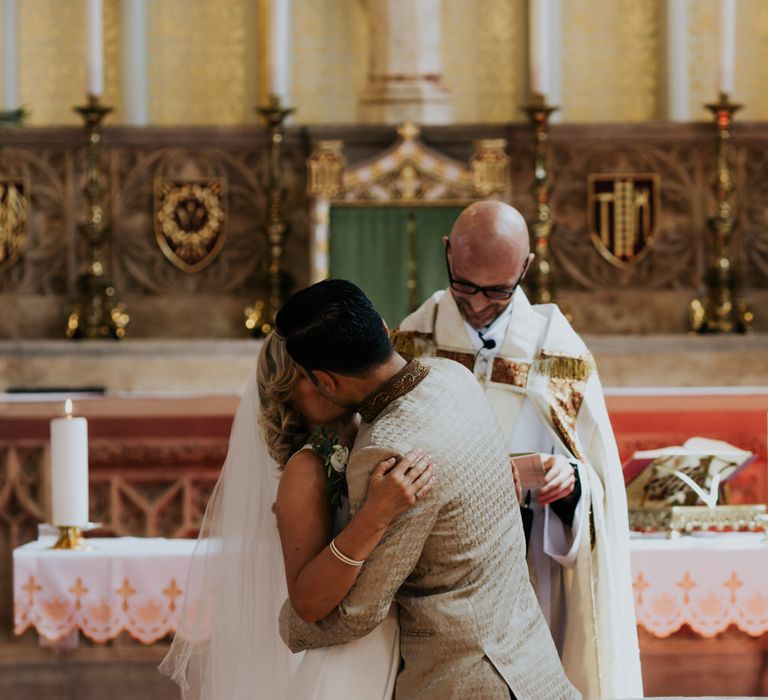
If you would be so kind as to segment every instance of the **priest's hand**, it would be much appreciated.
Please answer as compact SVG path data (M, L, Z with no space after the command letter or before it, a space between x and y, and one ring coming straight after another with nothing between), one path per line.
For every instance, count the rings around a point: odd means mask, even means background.
M540 504L547 505L568 497L573 493L576 483L576 476L573 468L565 456L561 455L551 455L542 460L545 473L544 484L540 490L537 499Z

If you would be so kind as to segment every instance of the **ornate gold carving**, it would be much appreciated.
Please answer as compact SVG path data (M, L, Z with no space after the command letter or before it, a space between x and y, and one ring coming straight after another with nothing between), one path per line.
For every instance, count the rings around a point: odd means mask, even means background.
M0 271L10 267L21 255L27 242L27 224L29 216L28 184L22 180L0 180Z
M157 243L165 256L172 264L187 273L196 273L211 264L222 248L226 235L226 181L222 178L197 181L180 181L158 178L154 186L155 206L155 231Z
M506 192L509 188L510 183L509 158L506 153L507 139L484 139L476 142L475 151L470 161L474 188L479 197L488 197Z
M345 202L366 205L376 202L401 205L408 204L457 204L468 203L476 199L476 195L471 172L463 163L454 160L424 145L419 139L420 128L411 122L405 122L398 129L399 138L395 144L374 158L346 170L343 177L343 191L333 202L338 203Z
M587 207L590 236L595 246L605 260L621 269L636 264L648 254L656 238L660 213L660 184L658 174L593 174L588 177L588 196Z
M307 193L312 197L330 199L337 197L341 194L343 187L343 174L346 162L342 154L343 141L336 140L332 141L319 141L316 146L311 156L307 159L308 179Z

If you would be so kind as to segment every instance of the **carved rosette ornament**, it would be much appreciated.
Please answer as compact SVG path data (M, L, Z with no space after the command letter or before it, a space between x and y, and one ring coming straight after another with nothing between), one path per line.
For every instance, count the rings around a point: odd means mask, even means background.
M174 266L187 273L196 273L210 265L219 253L224 243L226 235L226 183L222 177L203 181L177 181L158 178L154 186L155 208L155 233L157 242L163 254Z
M26 245L28 237L27 227L29 215L28 185L22 180L0 180L0 272L14 264L20 257Z

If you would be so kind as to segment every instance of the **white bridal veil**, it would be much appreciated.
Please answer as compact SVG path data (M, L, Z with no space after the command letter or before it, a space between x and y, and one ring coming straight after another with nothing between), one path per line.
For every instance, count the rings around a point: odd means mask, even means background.
M278 622L280 607L287 597L282 554L272 507L275 499L278 481L276 465L268 453L258 421L259 404L255 371L249 380L234 421L226 461L207 507L186 582L183 610L175 638L159 669L178 683L184 700L250 700L254 698L283 699L292 673L300 658L290 653L279 637Z

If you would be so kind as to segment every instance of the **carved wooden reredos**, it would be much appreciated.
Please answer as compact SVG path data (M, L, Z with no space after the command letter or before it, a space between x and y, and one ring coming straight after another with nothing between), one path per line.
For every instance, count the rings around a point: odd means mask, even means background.
M553 274L559 298L569 303L578 331L590 333L686 333L688 303L701 293L712 242L705 220L713 214L714 138L710 124L632 125L554 125L550 135L551 204L556 227L551 240ZM115 285L130 314L129 338L178 337L244 337L243 309L263 292L267 255L265 235L267 154L265 132L256 127L161 129L106 128L103 136L111 258ZM283 150L285 217L290 227L285 240L284 266L295 287L306 285L323 266L310 253L314 232L310 214L320 201L341 204L348 198L417 194L469 200L491 195L476 188L476 173L508 168L507 192L499 195L532 217L532 138L529 126L519 125L424 127L419 138L397 138L393 127L288 127ZM0 177L7 202L10 180L29 202L1 225L11 258L0 264L0 338L63 338L67 304L76 296L76 279L85 262L85 247L77 225L85 219L83 133L77 128L28 128L0 130ZM765 173L768 125L738 123L733 130L736 229L731 256L743 289L756 311L755 331L768 330L768 315L759 311L768 304L768 188ZM660 185L658 225L652 246L637 264L621 268L609 263L594 245L588 226L587 203L590 174L656 174ZM163 253L157 241L155 185L158 180L174 184L189 182L220 183L226 237L210 263L191 272L178 268ZM307 195L307 161L316 142L343 141L343 189L319 199ZM386 155L401 166L397 176L374 172L369 163ZM420 154L420 167L408 171L413 154ZM497 143L484 151L477 149L480 139ZM336 158L329 146L322 157ZM22 224L27 238L20 250Z
M310 281L315 282L327 278L329 270L329 235L330 208L336 206L394 206L398 207L466 205L478 199L493 196L505 199L509 197L509 163L505 139L485 139L477 141L469 163L463 163L428 146L420 139L421 129L410 121L398 126L398 138L395 143L373 157L348 167L343 154L343 141L319 141L308 161L308 192L311 198L310 267Z

